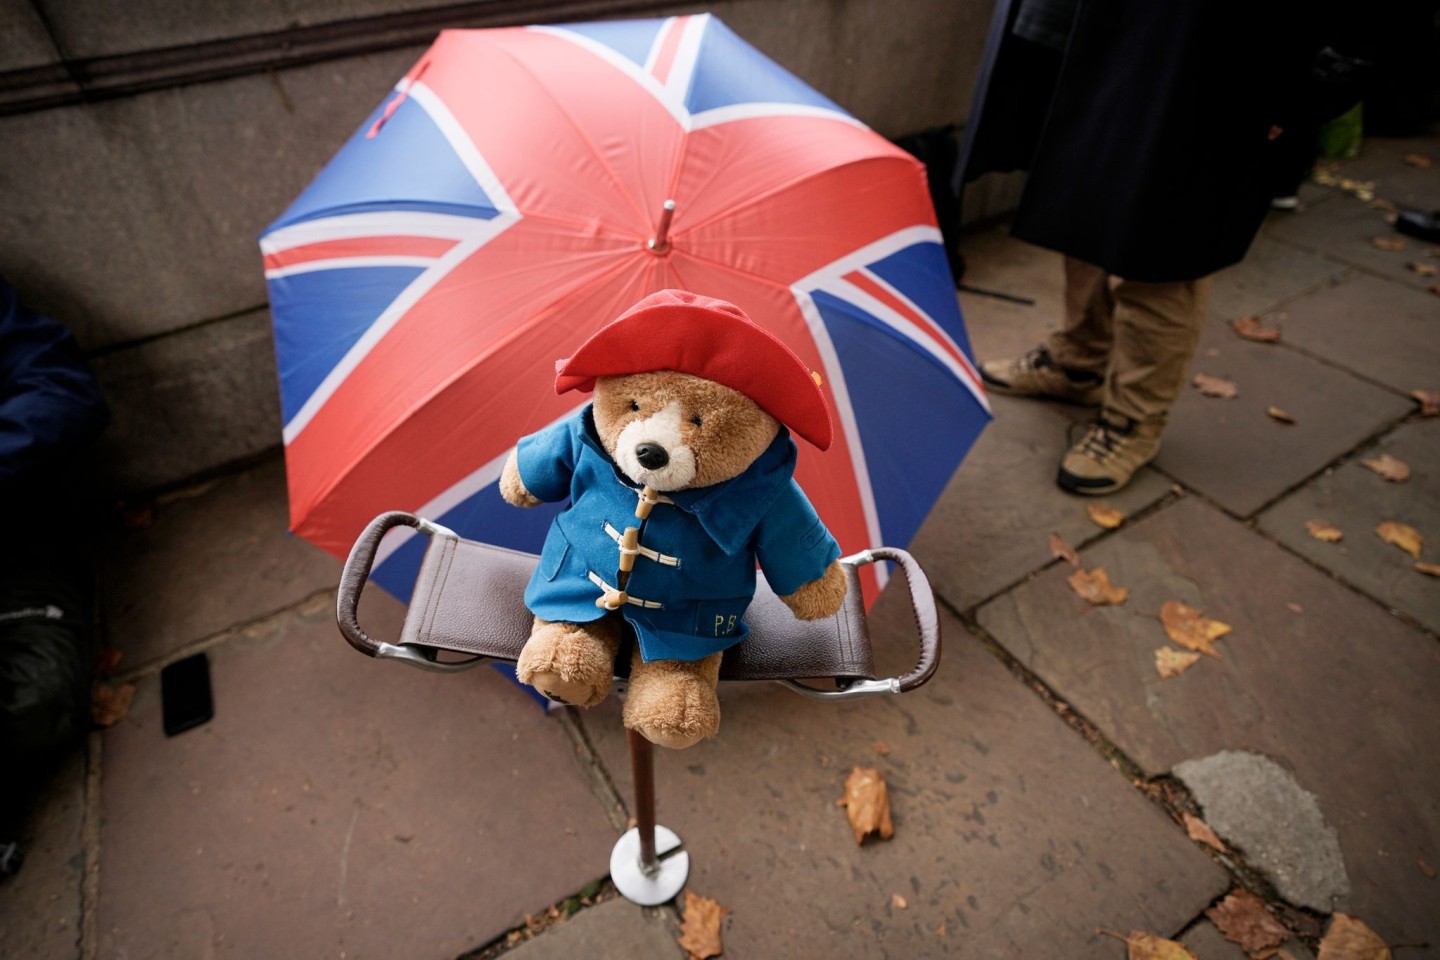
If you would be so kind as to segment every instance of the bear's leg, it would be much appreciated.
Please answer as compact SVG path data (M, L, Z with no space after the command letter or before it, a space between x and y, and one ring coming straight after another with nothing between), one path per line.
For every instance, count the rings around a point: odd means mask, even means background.
M612 616L586 624L545 621L536 616L532 632L516 663L517 677L554 701L588 707L600 703L608 693L621 640L622 621Z
M720 712L716 688L723 653L718 653L694 662L664 660L644 663L637 647L633 656L628 692L623 712L624 724L658 745L677 749L690 746L702 739L716 735L719 726Z

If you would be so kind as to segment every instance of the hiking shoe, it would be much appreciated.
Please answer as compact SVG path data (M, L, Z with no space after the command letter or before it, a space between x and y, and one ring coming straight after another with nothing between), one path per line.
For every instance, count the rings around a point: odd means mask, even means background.
M1136 471L1153 460L1159 449L1164 423L1162 417L1138 422L1124 417L1108 418L1103 414L1090 425L1084 437L1067 452L1059 468L1057 483L1063 490L1084 495L1104 495L1120 489L1128 483Z
M1099 405L1102 395L1103 379L1100 375L1062 367L1055 362L1047 348L1042 345L1019 357L986 362L980 365L981 376L985 383L997 393L1026 397L1048 398L1086 406Z

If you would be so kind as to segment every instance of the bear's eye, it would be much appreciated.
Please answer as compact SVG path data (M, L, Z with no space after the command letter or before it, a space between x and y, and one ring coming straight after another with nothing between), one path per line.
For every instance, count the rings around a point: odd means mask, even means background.
M703 426L703 421L702 417L698 415L695 415L690 418L690 423L697 427L697 428Z
M638 412L640 409L638 402L632 399L629 404L630 410L633 412Z

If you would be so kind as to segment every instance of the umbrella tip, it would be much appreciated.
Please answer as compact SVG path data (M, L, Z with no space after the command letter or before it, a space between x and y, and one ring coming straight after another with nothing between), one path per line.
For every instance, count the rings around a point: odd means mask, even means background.
M661 255L667 253L669 249L668 233L676 206L674 199L667 199L662 206L662 212L656 230L656 235L647 242L647 250L656 255Z

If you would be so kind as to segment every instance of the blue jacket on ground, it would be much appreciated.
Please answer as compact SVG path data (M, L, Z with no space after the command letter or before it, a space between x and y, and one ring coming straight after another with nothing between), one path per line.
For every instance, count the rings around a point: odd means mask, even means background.
M641 527L640 546L650 553L639 556L624 589L633 600L619 611L636 631L643 659L697 660L740 642L749 630L741 619L754 594L756 561L777 594L787 595L821 576L841 551L793 477L797 448L784 427L770 446L743 474L716 485L671 493L655 507ZM638 522L635 513L639 492L605 451L594 429L591 406L579 414L519 441L516 461L526 490L542 501L572 500L553 523L524 598L529 609L544 620L577 623L593 622L610 612L595 604L605 591L595 580L618 588L619 535Z

